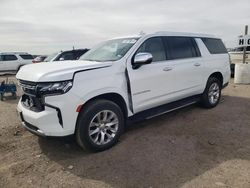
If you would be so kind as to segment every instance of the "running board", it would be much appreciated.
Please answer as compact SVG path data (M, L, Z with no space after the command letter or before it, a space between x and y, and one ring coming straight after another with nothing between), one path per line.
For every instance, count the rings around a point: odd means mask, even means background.
M138 113L130 117L129 116L129 121L136 122L141 121L145 119L150 119L157 116L162 115L169 112L182 108L183 108L196 103L200 101L200 99L201 95L198 95L190 97L184 99L166 104L162 105L161 106L146 110Z

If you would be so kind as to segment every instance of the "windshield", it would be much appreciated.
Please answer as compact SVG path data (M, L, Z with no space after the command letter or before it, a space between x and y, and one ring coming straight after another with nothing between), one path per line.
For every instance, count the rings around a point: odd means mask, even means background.
M52 60L58 53L54 53L48 56L48 57L44 59L44 62L48 62Z
M107 41L92 49L79 58L82 60L95 61L101 61L99 62L108 61L115 61L121 59L128 51L137 41L140 38L124 38L120 39L115 39Z

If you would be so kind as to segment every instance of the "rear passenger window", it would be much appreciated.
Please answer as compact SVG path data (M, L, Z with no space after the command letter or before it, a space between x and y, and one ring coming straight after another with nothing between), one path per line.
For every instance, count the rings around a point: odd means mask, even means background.
M174 37L169 36L171 37L164 37L164 41L167 48L167 58L170 59L180 59L187 58L200 57L201 55L195 40L193 39L195 38L187 37Z
M202 40L210 53L213 54L222 54L227 53L227 49L226 48L221 40L221 39L206 38L202 38Z
M30 60L34 59L32 55L27 55L29 54L25 55L20 55L22 59L29 60Z
M3 55L3 60L6 61L12 61L17 60L17 57L14 55Z
M154 38L147 39L140 47L137 51L136 54L143 52L151 53L153 57L153 62L162 61L166 60L166 57L164 45L162 39L159 37L152 37Z

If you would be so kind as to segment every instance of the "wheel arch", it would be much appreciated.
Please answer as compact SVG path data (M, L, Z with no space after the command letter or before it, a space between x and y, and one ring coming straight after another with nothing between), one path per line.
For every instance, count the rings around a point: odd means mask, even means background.
M84 106L91 102L95 100L101 99L105 99L113 102L117 104L121 109L124 115L125 119L128 117L128 111L126 102L123 97L119 94L118 93L114 93L110 92L112 93L106 93L98 95L87 100L81 107L80 111L84 110ZM79 113L80 115L80 112Z
M208 79L212 77L217 78L221 83L221 87L223 84L223 80L224 82L223 78L224 80L222 73L218 71L213 73L209 76L209 78Z

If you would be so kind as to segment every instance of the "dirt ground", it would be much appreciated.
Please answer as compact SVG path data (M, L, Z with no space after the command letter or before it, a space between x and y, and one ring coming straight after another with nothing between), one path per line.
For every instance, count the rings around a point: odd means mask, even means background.
M7 100L0 103L0 187L20 187L24 188L33 187L130 187L205 188L218 187L250 188L250 85L235 85L231 83L223 92L223 97L220 105L210 110L203 109L195 105L161 116L129 126L127 130L117 145L109 150L99 153L89 153L80 149L72 138L38 138L22 128L15 109L18 100Z

